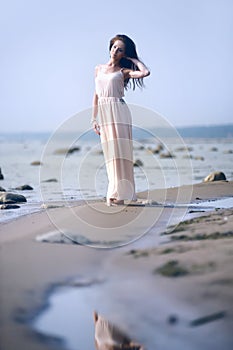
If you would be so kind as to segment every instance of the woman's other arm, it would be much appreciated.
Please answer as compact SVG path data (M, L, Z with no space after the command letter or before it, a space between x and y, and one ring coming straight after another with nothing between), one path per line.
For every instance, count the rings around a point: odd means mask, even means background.
M96 133L96 134L100 135L99 126L97 122L98 108L98 96L95 91L94 93L92 103L92 114L91 123L93 128ZM97 75L98 69L98 65L95 69L95 76Z
M91 124L94 130L97 135L100 135L100 130L98 129L100 129L97 121L98 107L98 97L96 93L97 92L94 92L92 106L92 115Z

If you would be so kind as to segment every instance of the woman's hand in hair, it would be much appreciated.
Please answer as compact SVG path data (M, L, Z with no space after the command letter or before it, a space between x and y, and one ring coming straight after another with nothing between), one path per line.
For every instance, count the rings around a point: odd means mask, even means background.
M137 58L125 57L126 59L131 60L132 63L136 66L138 70L126 69L124 69L125 78L133 78L131 79L143 78L150 75L150 72L146 66L138 59Z

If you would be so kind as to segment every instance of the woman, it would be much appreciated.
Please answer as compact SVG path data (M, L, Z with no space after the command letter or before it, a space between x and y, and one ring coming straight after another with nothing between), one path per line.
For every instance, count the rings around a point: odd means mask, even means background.
M114 37L110 42L109 48L110 54L110 59L107 64L98 65L95 70L95 82L96 86L93 101L93 113L91 121L95 132L100 136L104 155L108 178L107 205L120 205L124 204L124 200L136 200L135 187L133 172L132 126L131 114L123 99L125 89L132 86L134 90L136 86L143 87L143 78L151 74L146 67L138 58L135 44L128 36L119 34Z

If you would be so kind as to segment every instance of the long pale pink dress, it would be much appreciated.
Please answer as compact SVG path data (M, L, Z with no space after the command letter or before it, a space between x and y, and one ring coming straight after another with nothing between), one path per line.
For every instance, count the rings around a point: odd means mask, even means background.
M123 99L124 93L124 76L122 70L111 73L106 73L103 66L99 66L98 72L95 80L96 88L96 93L98 96L98 114L100 129L100 135L105 161L109 184L108 183L107 202L111 199L124 200L136 200L133 167L132 127L132 120L130 111L127 105Z

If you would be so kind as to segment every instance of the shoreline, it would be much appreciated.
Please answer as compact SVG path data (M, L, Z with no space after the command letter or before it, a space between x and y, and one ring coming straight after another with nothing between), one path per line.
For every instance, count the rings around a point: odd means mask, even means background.
M166 231L166 218L173 209L169 207L162 215L158 215L158 221L152 226L147 234L135 242L117 249L94 249L89 247L69 244L37 242L35 237L55 230L47 211L42 211L7 222L0 224L0 276L1 280L0 291L1 308L0 317L0 349L14 350L18 347L30 348L30 350L49 349L57 349L58 343L52 337L40 336L28 325L34 312L40 312L51 286L68 285L74 279L81 280L106 277L110 284L113 298L116 288L122 303L126 302L130 297L128 292L133 292L130 288L124 292L124 286L130 275L131 288L137 284L139 291L131 298L136 302L153 299L153 290L157 289L155 282L159 283L160 294L164 293L180 305L189 304L188 300L194 298L196 305L200 304L204 311L202 298L194 295L192 285L198 285L197 292L203 292L203 283L206 279L210 281L214 275L216 280L229 280L229 284L221 283L226 297L218 306L230 305L231 298L230 291L233 281L233 277L230 271L231 255L225 257L226 249L230 250L229 245L233 241L233 237L208 240L178 241L173 240L161 245L160 243L164 238L159 230ZM161 190L156 190L149 193L140 193L137 197L153 200L160 202L165 198L167 203L174 202L180 203L191 194L190 201L206 201L220 198L233 197L233 182L214 182ZM233 221L232 211L228 208L217 211L202 213L198 213L203 220L191 221L191 226L187 225L182 231L182 235L191 236L195 230L209 230L207 234L216 229L220 232L231 231L230 226ZM217 261L221 261L222 270L218 270L215 266L209 266L202 262L202 271L195 274L191 273L179 279L165 277L152 272L167 260L178 260L188 266L188 271L192 271L193 265L197 264L195 253L204 261L208 255L208 251L214 259L214 251ZM136 340L148 342L146 335L151 337L151 330L149 326L144 331L140 319L143 315L143 311L139 306L135 306L133 314L129 315L126 310L113 321L119 321L127 327L134 317L140 321L134 321L135 328L131 330L132 336L139 336ZM163 332L171 332L170 325L157 323L155 315L158 306L155 302L154 309L147 304L144 311ZM190 336L184 328L178 328L175 340L174 349L188 341ZM65 208L50 209L48 211L62 220L65 216ZM158 334L153 341L160 350L164 341L163 336ZM110 227L114 216L104 212L103 214ZM144 210L151 215L156 212L157 208L147 206ZM127 209L126 217L129 217L131 212L143 209L132 207ZM103 285L102 290L103 296L108 299L107 291ZM162 349L169 349L171 345L168 340ZM170 254L158 253L166 248L170 250ZM132 222L132 228L136 230L137 220ZM219 224L218 220L223 217L229 218ZM109 301L112 310L117 306L113 302ZM152 345L147 343L146 349L154 349ZM169 234L174 237L180 234L178 232ZM233 317L231 311L228 311L231 322ZM208 343L204 347L198 349L208 349ZM141 278L144 283L139 287ZM218 323L212 321L211 326ZM162 309L158 314L161 318ZM117 218L123 213L117 213ZM157 230L158 223L162 224ZM148 216L142 218L147 221ZM81 204L79 211L83 209ZM183 285L184 291L179 284ZM225 322L230 321L226 318Z

